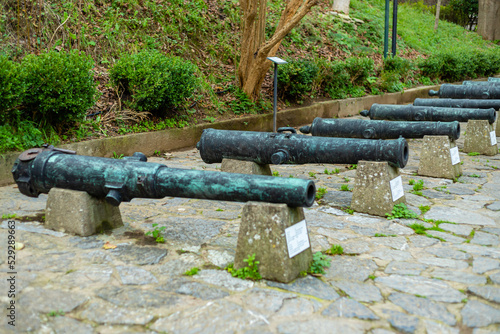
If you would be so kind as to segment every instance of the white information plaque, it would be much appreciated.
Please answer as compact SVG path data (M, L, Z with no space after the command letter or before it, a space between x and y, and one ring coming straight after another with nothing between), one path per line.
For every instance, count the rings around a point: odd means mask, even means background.
M404 196L404 191L403 187L402 180L401 176L398 176L390 181L390 185L392 196L393 202Z
M287 244L289 256L291 258L302 252L310 247L309 239L307 229L306 222L307 221L303 220L285 229L285 233Z
M492 146L497 144L496 134L495 131L491 131L490 134L491 144Z
M450 149L451 161L452 165L456 165L456 164L460 163L460 160L458 147L454 147Z

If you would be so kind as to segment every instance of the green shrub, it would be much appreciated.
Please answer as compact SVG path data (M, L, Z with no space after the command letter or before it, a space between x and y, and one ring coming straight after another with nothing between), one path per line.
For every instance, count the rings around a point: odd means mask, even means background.
M3 124L15 118L17 112L16 108L20 103L24 90L24 86L19 74L19 65L16 63L11 61L5 56L0 56L0 124Z
M34 147L38 147L46 142L42 132L38 129L37 129L35 124L29 121L21 121L15 127L8 124L0 125L0 152L4 152L16 150L23 150Z
M313 82L318 73L318 67L314 62L306 60L295 60L297 61L292 61L287 64L280 67L278 71L278 88L280 95L288 99L297 100L301 98L305 94L311 91Z
M350 78L350 82L355 86L362 86L369 85L368 78L373 75L374 71L374 63L373 59L368 58L364 57L357 58L357 57L346 58L346 69L349 74Z
M399 73L391 71L383 71L380 75L380 88L385 91L390 92L398 92L403 90L404 86L402 82L401 81L401 76Z
M481 50L470 50L464 49L440 51L432 55L428 58L422 61L419 65L423 75L433 78L438 78L449 81L458 81L479 76L486 76L495 74L500 71L500 50L496 48Z
M463 26L467 26L470 22L472 17L477 17L478 13L478 0L451 0L447 6L442 6L441 8L440 17L446 20L457 24Z
M322 88L332 99L341 99L349 97L357 97L365 95L365 88L370 86L369 78L374 74L374 63L372 59L366 58L353 58L347 58L346 61L335 61L331 62L325 61L318 61L319 68L319 72L317 81L317 85Z
M182 106L186 98L190 97L195 90L200 86L199 81L195 74L199 70L196 66L187 60L176 57L165 56L160 52L156 50L144 50L138 53L124 56L111 68L109 72L112 85L118 88L119 91L131 96L130 107L135 110L166 114L167 108L177 107Z
M248 96L243 90L233 85L230 89L233 94L235 99L229 102L230 109L236 114L243 114L247 113L256 112L257 106L255 102L251 100Z
M350 82L350 76L347 71L345 62L341 61L334 61L332 62L324 60L318 60L319 73L317 79L317 85L323 88L326 93L333 99L342 99L347 97L346 84Z
M23 99L24 113L36 122L60 127L83 119L88 108L94 105L98 94L91 70L93 66L93 60L89 57L74 50L70 52L60 51L62 52L52 51L38 55L27 55L21 63L22 69L21 75L25 83L26 91Z

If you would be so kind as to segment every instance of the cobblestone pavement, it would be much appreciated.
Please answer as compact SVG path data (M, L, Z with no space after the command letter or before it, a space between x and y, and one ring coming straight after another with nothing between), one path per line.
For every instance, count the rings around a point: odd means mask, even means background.
M341 244L346 254L331 257L331 265L322 278L307 276L287 285L266 280L255 282L237 279L221 269L234 260L242 204L237 203L175 198L165 198L160 200L138 199L120 205L125 226L110 233L83 238L45 229L40 222L16 222L16 238L26 246L16 253L16 332L59 333L312 333L474 333L500 333L500 157L470 156L460 153L465 174L456 181L416 176L421 140L410 140L410 159L407 167L401 170L407 201L411 209L429 219L449 221L423 235L416 234L409 224L420 223L430 228L433 224L413 219L389 220L379 217L355 213L351 215L339 209L349 206L352 192L340 191L341 184L353 186L356 172L343 165L270 166L283 177L293 176L313 179L318 187L328 190L321 203L305 210L313 251L327 250L332 244ZM43 215L47 196L43 195L36 199L25 197L14 186L0 187L0 213L20 216ZM0 281L1 333L10 331L5 314L10 299L7 295L10 285L7 279L7 220L4 219L0 233L4 250L0 252L2 277ZM205 165L195 149L172 153L168 158L150 158L171 167L217 170L221 164ZM152 223L164 228L165 244L144 245L143 232L152 230ZM410 179L424 181L423 197L411 193ZM202 268L196 276L183 276L184 272L194 267ZM340 174L325 174L336 168L340 169ZM118 246L114 249L102 248L107 243ZM420 212L427 205L430 211Z

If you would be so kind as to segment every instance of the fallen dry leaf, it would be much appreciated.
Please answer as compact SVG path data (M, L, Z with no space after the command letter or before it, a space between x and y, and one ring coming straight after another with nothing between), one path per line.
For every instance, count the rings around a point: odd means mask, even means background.
M118 246L110 244L109 241L105 243L102 248L105 249L114 249Z

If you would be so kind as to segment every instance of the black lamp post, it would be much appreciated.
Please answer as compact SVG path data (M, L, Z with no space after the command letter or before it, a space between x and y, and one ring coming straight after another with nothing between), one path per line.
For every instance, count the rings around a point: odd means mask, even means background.
M273 115L273 132L277 132L277 85L278 65L281 64L286 64L287 62L282 59L278 57L268 57L266 58L274 63L274 88Z

